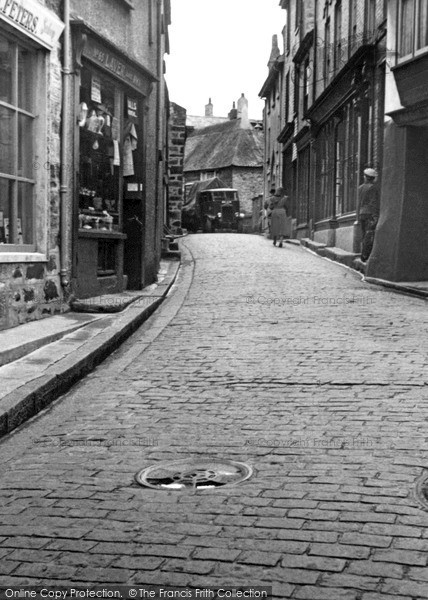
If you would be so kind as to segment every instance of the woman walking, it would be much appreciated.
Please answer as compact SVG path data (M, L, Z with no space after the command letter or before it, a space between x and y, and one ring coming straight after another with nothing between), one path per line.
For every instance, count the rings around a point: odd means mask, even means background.
M288 197L284 195L284 188L278 188L275 193L273 198L271 207L272 211L271 216L271 234L273 238L273 245L276 246L277 240L279 238L279 247L283 247L283 239L287 234L287 203Z

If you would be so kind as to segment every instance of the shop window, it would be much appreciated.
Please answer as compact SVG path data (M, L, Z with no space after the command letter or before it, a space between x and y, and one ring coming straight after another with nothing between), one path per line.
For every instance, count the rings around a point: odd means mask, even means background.
M345 124L342 120L338 125L336 129L335 150L335 215L341 215L343 211L343 195L344 173L344 162L345 130Z
M335 192L335 133L331 122L324 128L317 141L317 157L316 180L316 194L317 202L315 208L317 221L332 217L334 213L333 208L333 200Z
M310 184L310 149L308 147L299 153L298 162L298 179L297 183L298 187L298 191L297 220L298 224L307 224L309 208Z
M110 81L94 71L83 68L80 101L79 121L80 127L80 177L79 200L79 228L87 230L118 231L119 227L119 199L120 195L119 180L119 169L121 162L120 131L121 123L115 87Z
M348 213L356 211L356 195L358 182L357 177L358 153L358 119L353 102L346 107L346 121L344 129L342 171L343 186L342 189L343 196L342 203L342 213Z
M358 150L358 120L354 105L351 103L344 107L341 119L334 130L334 137L332 132L324 137L323 151L321 153L323 168L321 175L322 183L322 196L324 201L323 212L324 217L331 216L333 207L327 209L328 203L326 195L330 193L334 193L334 208L336 216L354 212L356 208Z
M37 54L2 34L0 42L0 251L30 251L35 249L34 228L35 218L34 193L35 183L33 167L33 141L37 136L33 136L33 127L36 116L35 111L36 101L33 80L36 69Z

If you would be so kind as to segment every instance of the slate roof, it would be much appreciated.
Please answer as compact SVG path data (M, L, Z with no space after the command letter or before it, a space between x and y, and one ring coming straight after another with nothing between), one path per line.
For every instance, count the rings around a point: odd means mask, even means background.
M241 119L233 119L200 130L196 130L187 137L185 149L184 172L214 170L233 166L240 167L262 167L264 154L264 135L263 131L251 127L241 128Z

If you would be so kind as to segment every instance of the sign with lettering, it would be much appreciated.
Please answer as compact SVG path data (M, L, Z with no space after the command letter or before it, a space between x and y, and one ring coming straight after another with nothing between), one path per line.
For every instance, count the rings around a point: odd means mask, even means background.
M145 75L136 68L127 62L126 58L102 45L93 39L89 37L83 49L83 56L87 58L99 66L103 68L128 85L143 94L148 96L150 83Z
M93 102L100 103L102 102L101 97L101 82L99 78L93 75L92 77L91 84L91 99Z
M138 119L137 108L137 100L128 97L127 100L127 116L136 119Z
M45 7L35 0L0 0L0 20L2 20L48 49L52 49L58 40L64 28L64 24L52 11Z

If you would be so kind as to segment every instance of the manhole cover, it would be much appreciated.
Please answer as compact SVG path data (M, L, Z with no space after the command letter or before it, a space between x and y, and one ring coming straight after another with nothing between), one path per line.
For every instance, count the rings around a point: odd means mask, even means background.
M136 480L140 485L156 489L172 490L199 489L210 489L232 485L242 482L252 475L251 467L240 462L225 460L207 459L205 460L183 460L157 464L142 470L136 475Z
M415 494L416 498L423 507L428 511L428 473L424 473L416 482Z

